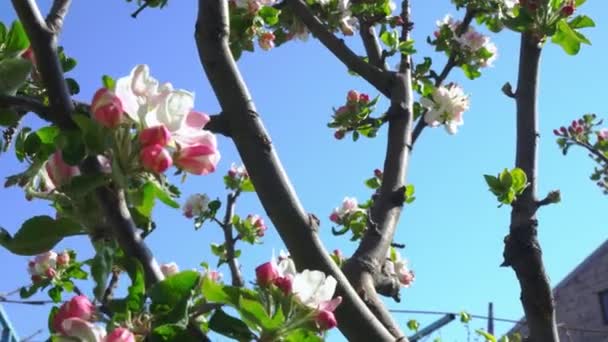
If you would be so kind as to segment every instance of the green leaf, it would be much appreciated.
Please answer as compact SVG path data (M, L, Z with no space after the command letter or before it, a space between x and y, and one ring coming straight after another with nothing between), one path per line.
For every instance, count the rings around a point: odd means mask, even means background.
M561 20L557 22L556 31L552 38L552 42L556 44L560 45L565 52L570 55L576 55L580 50L580 44L584 42L584 43L588 43L588 40L581 34L576 32L571 28L569 24L565 19L561 19Z
M10 54L14 54L22 51L28 48L30 44L29 40L25 31L22 25L19 21L14 21L12 24L7 36L7 40L5 48L5 53Z
M54 301L52 302L59 303L61 300L61 294L63 291L62 287L58 286L54 286L48 290L48 293L49 297Z
M255 192L255 189L253 184L249 178L248 178L244 180L241 185L240 188L242 192Z
M170 194L167 190L162 188L158 183L154 182L152 182L155 188L155 196L163 203L170 207L178 209L180 208L180 205L172 198Z
M20 58L8 58L0 60L0 94L15 95L17 91L25 82L31 73L32 65L30 61Z
M227 314L222 309L217 309L212 316L209 322L209 328L214 331L222 335L241 341L249 341L256 338L255 334L249 330L248 326L242 321L234 317Z
M511 174L507 169L504 169L499 176L499 180L503 189L508 189L512 187L513 181Z
M484 337L486 342L495 342L497 341L495 337L492 335L482 330L479 329L474 331L480 336Z
M82 234L82 227L78 224L68 219L62 218L56 220L48 216L35 216L25 222L17 233L13 237L5 230L0 227L0 244L13 253L19 255L34 255L43 253L50 250L65 237Z
M201 340L189 332L187 330L183 325L173 324L165 324L154 328L150 337L150 342L170 342L174 341L189 342L197 342Z
M569 22L569 26L573 29L577 29L590 27L594 27L596 26L594 21L589 17L585 15L579 15L574 18Z
M95 298L101 301L104 293L109 274L112 270L114 257L114 249L104 243L100 243L96 248L97 252L91 263L91 273L95 283L94 291Z
M273 7L269 6L263 6L258 12L258 14L263 20L267 25L271 26L276 25L279 21L279 15L281 11Z
M420 327L420 323L417 321L412 319L408 321L407 324L408 329L412 330L417 332L418 331Z
M381 182L377 177L373 177L373 178L368 179L365 181L365 185L369 188L372 189L376 189L380 187L381 186Z
M92 152L91 154L102 154L109 145L110 144L111 134L95 121L88 117L80 114L77 114L72 117L76 124L78 125L82 132L83 139L88 150Z
M66 78L65 80L67 84L68 88L69 91L71 95L75 95L79 93L80 91L80 87L76 80L72 78Z
M396 50L399 42L397 32L395 31L385 31L381 33L380 38L380 39L385 45L393 50Z
M0 108L0 126L9 127L15 125L19 122L20 116L15 110L8 108Z
M63 72L66 73L72 70L76 67L77 63L77 62L74 58L68 57L61 61Z
M150 292L150 297L152 301L151 307L151 311L159 322L166 323L187 323L188 319L188 305L191 297L200 280L200 274L195 271L182 271L154 285Z
M526 188L527 184L527 176L525 172L521 169L520 168L516 168L511 171L511 175L513 182L512 187L514 191L518 194L519 194Z
M115 80L111 77L107 75L103 75L102 78L102 83L105 88L113 91L115 88L115 84L116 84Z
M238 303L238 293L227 291L229 287L215 282L208 277L203 277L202 286L202 292L206 299L211 302L226 304L230 304L231 303L235 305Z
M287 336L285 341L288 342L322 342L323 338L320 337L310 330L301 328L302 329L297 329L291 332Z
M7 38L7 30L5 25L1 22L0 23L0 44L4 43L4 42Z

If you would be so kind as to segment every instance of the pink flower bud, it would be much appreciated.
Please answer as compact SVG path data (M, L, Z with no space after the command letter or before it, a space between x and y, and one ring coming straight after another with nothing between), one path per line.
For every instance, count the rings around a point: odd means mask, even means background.
M70 256L68 252L66 251L63 252L57 256L57 260L56 262L58 266L64 266L69 264L70 260Z
M152 145L159 145L163 147L169 143L171 139L171 132L164 125L160 125L144 129L140 132L139 139L141 146L144 147Z
M559 136L561 135L559 130L555 129L553 131L554 135Z
M208 275L211 280L215 282L219 282L222 278L222 273L221 273L216 270L213 270L208 272Z
M572 3L565 5L561 10L561 14L566 17L568 17L572 15L574 13L575 9L574 3Z
M344 138L345 134L345 132L341 130L337 130L334 134L335 139L340 140Z
M367 104L369 101L370 100L369 95L365 94L366 93L362 93L359 95L359 99L358 99L360 103Z
M257 283L261 286L267 286L273 283L279 276L278 270L276 265L272 262L267 262L255 268Z
M57 274L56 270L53 268L48 268L45 272L45 276L50 279L53 279Z
M350 102L358 102L359 100L359 94L358 92L354 90L350 90L347 95L347 101Z
M284 294L288 295L292 293L293 281L293 276L290 274L284 275L286 276L276 278L274 282L274 285L281 289Z
M129 330L125 328L119 327L115 329L106 337L106 338L105 342L135 342L135 337L133 333Z
M608 128L602 128L597 132L598 138L598 139L603 141L604 140L608 140Z
M374 174L377 178L382 179L383 175L383 172L379 169L375 169L374 172Z
M257 235L260 237L264 236L265 231L267 228L262 218L258 215L253 215L249 214L246 218L256 230Z
M215 171L216 166L219 161L220 157L219 151L211 144L193 144L195 145L188 146L181 149L174 155L176 165L182 169L190 173L200 175L208 174Z
M332 213L329 218L332 222L339 224L341 220L340 221L340 217L337 212L332 212Z
M271 32L264 32L259 38L259 44L262 49L267 51L272 49L273 47L274 49L275 43L274 45L275 35Z
M36 274L31 276L31 280L33 284L36 284L42 281L43 279L41 275Z
M93 117L104 126L110 128L116 128L120 123L123 116L123 109L121 100L111 91L105 88L101 88L94 95L91 105L91 112L93 113Z
M63 159L60 151L56 151L56 152L52 154L48 160L45 165L45 169L51 184L47 184L51 189L60 187L66 184L70 181L72 177L81 174L77 167L68 165Z
M161 271L165 277L169 277L170 276L179 273L179 268L177 264L173 262L164 264L160 265Z
M567 131L566 127L562 126L563 127L559 127L561 128L559 129L561 133L566 134L567 132Z
M142 149L140 153L140 160L144 168L152 172L160 174L169 168L173 163L173 161L169 152L159 145L150 145Z
M332 311L324 310L319 312L315 318L315 320L318 325L320 330L328 330L333 328L337 326L337 321Z
M63 322L74 317L85 321L90 321L96 309L86 296L82 295L73 297L70 301L63 304L53 318L52 326L55 332L64 333Z

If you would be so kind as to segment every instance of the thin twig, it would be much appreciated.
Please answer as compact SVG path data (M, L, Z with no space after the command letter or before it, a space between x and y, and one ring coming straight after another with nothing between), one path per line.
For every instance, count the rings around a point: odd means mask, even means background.
M244 280L240 270L238 261L235 254L235 245L236 241L233 237L233 229L232 220L235 211L236 201L240 194L240 190L237 190L227 195L227 202L225 215L223 223L220 225L224 232L226 251L226 261L228 264L231 272L232 280L232 285L240 287L244 286Z

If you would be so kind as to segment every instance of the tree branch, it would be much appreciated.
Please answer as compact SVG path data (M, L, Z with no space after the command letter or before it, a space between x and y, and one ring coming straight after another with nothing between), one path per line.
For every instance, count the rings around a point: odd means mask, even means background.
M235 245L236 241L233 236L233 229L232 220L235 211L236 201L240 193L238 190L227 195L227 205L224 220L221 226L224 232L227 263L231 271L232 285L241 287L245 284L240 270L238 261L235 255Z
M452 52L449 57L444 67L439 75L435 79L435 87L441 86L446 79L453 68L457 66L456 60L457 56L456 52ZM474 10L468 8L463 19L463 20L456 30L456 35L459 36L466 32L475 17L476 13ZM414 129L412 136L412 146L414 145L425 127L427 126L422 115L418 120Z
M36 113L39 117L46 121L52 122L51 118L49 114L50 108L46 106L38 100L30 97L17 95L15 96L0 94L0 108L11 108L19 111L26 112L32 112Z
M343 40L338 38L328 30L322 22L313 14L305 3L301 0L286 0L293 10L294 14L305 24L310 32L329 50L351 70L355 72L367 81L385 96L390 97L390 92L389 75L376 65L365 62L346 45Z
M228 38L229 34L228 5L227 0L199 0L199 9L196 27L196 40L202 65L228 121L232 137L254 185L261 202L299 268L317 269L336 278L343 297L343 302L336 311L340 329L350 341L394 341L393 337L373 315L350 285L347 279L330 257L316 233L317 223L311 216L305 212L278 158L249 93L229 49Z
M360 35L362 39L370 64L378 68L383 70L387 70L387 66L384 61L382 55L382 49L379 43L375 30L373 23L366 21L361 21L360 28Z
M49 30L53 32L56 35L58 35L63 27L64 19L67 14L69 7L71 3L71 0L54 0L51 8L46 18L46 24Z
M527 320L531 340L551 342L559 341L556 322L554 303L550 285L543 265L541 248L537 236L537 223L536 212L539 206L536 199L538 128L537 97L539 68L541 51L538 40L533 33L523 33L521 39L519 72L516 96L517 120L516 166L522 169L528 177L529 185L523 193L512 205L510 232L505 240L504 265L513 267L519 281L521 289L521 299Z
M391 105L387 115L389 120L387 148L385 157L382 184L379 192L370 211L371 221L375 223L374 229L369 226L352 258L347 261L343 268L350 281L358 292L362 292L367 304L374 313L395 338L405 338L398 326L377 295L374 280L379 277L388 249L393 241L404 201L403 192L409 162L413 116L413 100L411 62L408 56L403 56L399 73L395 74L391 91ZM405 0L402 3L402 17L404 22L401 40L408 41L411 27L409 1Z
M35 0L11 0L30 40L35 55L46 57L37 60L37 66L43 83L48 93L50 104L49 117L53 123L63 129L71 129L76 127L70 116L74 113L75 105L71 98L66 81L63 76L63 71L57 53L57 32L51 30L44 21ZM142 263L145 273L148 287L161 280L163 276L156 261L136 230L125 201L124 192L120 189L112 189L108 187L103 187L96 190L100 205L110 226L121 247L126 254L136 258ZM51 11L50 20L60 28L70 1L56 0ZM101 165L96 157L88 157L81 167L85 173L101 173ZM57 17L61 19L56 22Z

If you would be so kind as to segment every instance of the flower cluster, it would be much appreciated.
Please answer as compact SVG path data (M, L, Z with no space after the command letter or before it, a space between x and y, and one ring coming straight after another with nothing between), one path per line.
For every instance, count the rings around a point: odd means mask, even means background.
M362 236L366 229L367 221L367 213L364 209L365 206L359 205L355 197L345 197L340 207L335 208L329 216L330 221L331 221L339 226L344 226L341 230L332 229L333 235L342 235L350 230L353 234L352 241L359 239Z
M194 194L189 197L185 203L183 207L183 213L185 217L190 218L197 217L201 215L206 212L209 208L209 204L210 200L206 194L202 194Z
M336 288L337 282L332 276L326 276L323 272L314 270L304 270L300 273L296 272L295 266L290 258L284 258L277 263L274 259L257 267L256 270L256 277L258 285L264 288L274 285L282 291L285 296L293 295L299 303L312 310L310 317L316 324L318 329L322 331L337 327L337 321L333 312L342 301L341 297L332 298Z
M105 329L100 326L93 323L95 319L95 307L85 295L79 295L64 303L54 315L51 322L52 331L59 336L82 341L97 342L135 342L135 335L129 330L119 326L106 335Z
M572 146L581 146L591 153L588 155L595 161L596 166L590 178L602 189L605 194L608 194L608 163L605 161L608 160L608 128L602 127L604 120L598 120L596 114L587 114L577 120L573 120L568 127L563 126L552 131L558 137L557 142L563 153L565 155Z
M70 263L70 254L66 251L59 254L53 251L49 251L38 255L36 257L28 262L28 272L34 285L44 279L49 279L51 280L55 278L60 270L65 269Z
M369 117L374 110L377 99L371 100L368 94L360 93L355 90L350 90L347 94L345 104L334 110L332 117L332 121L327 126L336 129L334 137L339 140L344 138L347 132L353 132L353 139L357 140L360 134L369 137L374 137L382 122L381 120L376 120Z
M224 176L224 182L227 188L232 190L251 191L253 190L253 186L250 179L246 169L243 165L239 165L232 163L230 168L228 171L226 176Z
M432 127L436 127L442 124L445 125L446 130L451 134L457 133L458 129L463 123L463 113L469 109L469 99L461 87L453 83L446 86L442 86L435 88L429 98L424 97L420 100L420 104L427 110L424 116L425 122Z
M468 78L473 79L481 75L478 69L492 66L497 57L497 49L495 44L491 42L490 38L478 32L471 25L463 32L460 31L461 22L453 19L450 15L446 15L443 20L437 22L437 29L434 33L434 40L430 43L435 46L437 51L443 51L450 55L456 52L456 56L454 59L463 70Z
M414 272L408 268L408 261L402 258L400 254L395 248L391 247L387 252L387 257L386 261L384 265L385 272L389 275L396 277L401 285L405 287L409 287L413 282L415 278Z
M343 254L339 249L335 249L330 255L330 256L335 263L340 267L343 265L346 260L346 259Z
M264 222L264 221L259 215L255 214L250 214L246 217L246 221L252 226L255 231L256 235L259 237L263 237L267 228Z
M162 173L174 164L182 170L194 174L201 175L213 172L220 158L215 135L203 129L209 120L207 115L193 110L194 104L194 94L180 89L174 89L170 83L161 84L150 75L148 65L138 65L131 71L130 75L116 80L115 89L102 88L96 92L91 105L93 116L100 124L108 128L117 128L122 122L129 121L135 123L140 130L139 135L140 150L139 159L144 169L154 173Z

